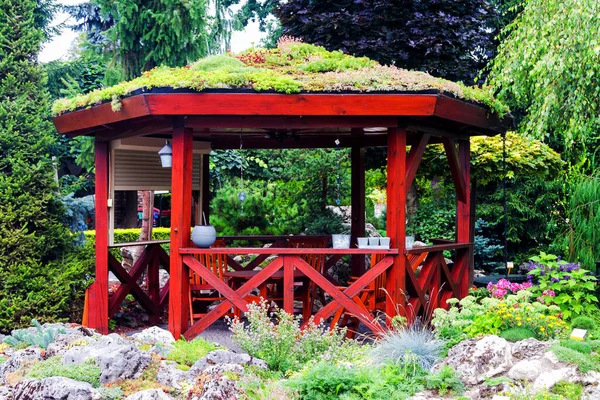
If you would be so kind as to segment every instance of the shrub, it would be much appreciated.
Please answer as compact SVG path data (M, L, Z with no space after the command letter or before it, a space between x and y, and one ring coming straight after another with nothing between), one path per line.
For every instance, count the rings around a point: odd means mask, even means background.
M465 388L464 384L459 378L456 372L452 367L445 365L436 373L426 377L426 387L429 389L433 389L437 390L439 395L444 396L447 394L457 395L463 393Z
M595 321L591 318L586 316L581 316L574 318L571 323L571 324L573 328L584 329L590 331L596 329L596 325Z
M101 373L100 368L95 365L94 361L88 361L80 365L64 365L59 357L53 357L46 360L33 364L26 376L29 378L41 379L58 376L89 383L95 387L99 387Z
M517 342L529 338L534 338L538 335L530 329L518 327L513 327L515 328L510 328L501 332L499 336L511 342Z
M455 344L468 337L475 337L488 334L497 334L511 328L525 328L535 332L537 338L543 340L560 336L565 330L566 324L560 317L560 308L555 305L548 305L532 299L533 295L529 290L519 290L516 295L508 295L503 300L493 297L485 298L477 302L475 297L468 296L460 300L450 299L446 302L451 305L447 311L440 308L435 310L432 322L439 336L446 339L451 343Z
M200 359L206 356L210 352L219 348L212 343L202 338L197 338L189 342L184 339L179 340L174 343L174 347L168 352L167 359L177 362L179 364L190 366Z
M32 322L36 330L32 332L32 329L22 329L13 331L11 335L4 338L3 342L15 347L19 347L38 346L45 349L50 343L54 342L56 336L60 333L64 333L67 331L62 327L47 325L42 326L35 318Z
M337 364L330 362L321 362L305 369L291 378L289 385L298 390L302 399L315 400L339 398L344 399L364 399L375 400L406 399L423 389L423 384L426 373L419 365L415 357L407 357L399 364L351 366L346 364Z
M439 339L435 336L434 332L426 327L419 327L414 324L413 325L392 330L388 332L378 341L373 349L372 354L373 358L380 364L399 364L408 356L414 357L421 368L427 371L431 369L433 365L441 359L444 346L444 341Z
M571 340L564 340L560 341L560 346L568 348L576 351L583 354L589 354L593 351L592 350L591 346L587 343L579 341Z
M54 177L55 169L52 156L56 154L57 136L49 118L49 96L45 86L46 75L36 61L38 51L45 35L39 27L37 2L29 0L25 1L10 0L3 2L0 14L1 41L12 45L0 47L0 176L0 333L29 325L32 317L44 321L64 317L71 294L70 282L61 283L62 270L53 262L61 258L73 240L64 221L65 212Z
M587 314L592 315L598 311L597 305L598 299L594 294L596 286L596 278L590 272L580 268L579 264L570 264L553 255L541 252L539 256L532 257L530 262L521 266L521 271L527 272L529 278L538 281L538 285L531 288L535 296L542 296L545 303L558 305L564 318L568 319ZM544 292L547 293L551 291L551 296L543 296Z
M555 394L560 395L569 400L579 400L583 393L583 387L579 384L575 383L571 383L563 380L558 382L552 387L551 392Z
M596 362L589 356L581 353L575 350L559 345L554 344L550 349L556 356L560 361L577 365L582 373L586 373L590 371L599 369L600 365Z
M250 355L263 359L268 364L270 369L284 372L289 370L297 371L309 361L321 358L326 359L335 359L340 357L348 346L354 345L345 341L345 330L328 330L324 325L316 325L311 321L301 331L299 319L278 308L269 316L269 305L264 301L259 303L249 304L246 315L248 322L247 326L237 318L230 322L234 342ZM275 322L271 321L271 316L275 318Z

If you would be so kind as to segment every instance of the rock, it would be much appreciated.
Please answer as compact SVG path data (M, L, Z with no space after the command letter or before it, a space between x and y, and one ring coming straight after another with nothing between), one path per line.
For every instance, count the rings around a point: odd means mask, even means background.
M173 336L168 330L162 329L156 326L153 326L142 331L138 333L132 334L130 338L140 343L147 344L155 345L156 343L169 344L176 342Z
M12 354L4 363L0 364L0 384L6 384L5 378L6 374L17 371L23 363L28 362L33 362L42 360L41 350L39 348L32 347L21 350L19 350Z
M587 386L584 388L584 392L581 399L584 400L595 400L600 399L600 387L598 386Z
M526 380L533 381L540 375L542 368L542 362L538 360L522 360L513 365L513 366L508 373L508 377L514 380Z
M85 346L101 337L95 330L81 326L77 328L69 330L67 333L57 335L54 342L47 346L46 356L50 357L63 354L67 350L72 347L79 346Z
M512 348L512 355L515 359L519 360L523 360L527 359L529 360L542 357L547 351L551 344L550 342L541 342L534 338L529 338L515 343Z
M193 384L193 380L190 376L189 371L184 371L176 368L177 363L173 361L161 361L159 369L156 378L158 383L164 386L171 387L178 389L182 389L181 383L185 382L189 384Z
M202 372L207 368L211 366L225 364L235 364L243 366L247 365L251 365L266 369L268 365L264 361L250 356L247 354L240 354L227 350L216 350L209 353L204 357L194 363L189 372L193 375L197 375Z
M162 289L168 282L170 278L170 277L169 273L165 270L163 269L159 269L159 287Z
M140 350L131 343L115 334L110 334L112 335L104 336L86 346L79 346L68 349L64 354L61 361L66 365L77 364L79 365L90 359L94 359L96 364L101 369L100 384L110 383L120 379L131 379L139 377L144 369L151 363L151 356L146 352Z
M100 400L103 398L98 391L92 387L89 383L76 381L68 378L60 377L51 377L40 380L32 379L27 379L20 382L15 386L13 395L15 400Z
M13 389L10 387L4 386L0 386L0 400L13 400Z
M450 349L445 363L453 367L460 375L461 380L466 384L473 385L484 382L486 378L490 378L508 371L512 366L510 345L506 340L496 336L492 335L479 339L468 339L458 344Z
M192 395L191 400L230 400L238 399L239 395L239 391L237 387L236 382L223 375L224 372L232 372L239 375L243 374L244 372L243 368L239 365L235 364L222 364L208 367L204 371L198 378L197 382L202 386L201 395ZM196 388L199 387L197 383Z
M170 400L171 398L161 389L151 389L147 390L144 390L133 394L125 398L125 400Z
M542 371L539 376L534 382L531 388L531 392L535 392L544 389L549 390L558 382L562 380L569 380L576 375L576 367L572 366L567 366L567 367Z
M590 371L587 373L583 374L579 374L576 379L576 382L581 384L585 386L598 386L600 383L600 373L599 373L595 371Z

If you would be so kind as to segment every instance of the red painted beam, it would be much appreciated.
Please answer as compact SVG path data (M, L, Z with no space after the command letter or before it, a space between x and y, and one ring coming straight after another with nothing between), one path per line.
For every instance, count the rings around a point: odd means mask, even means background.
M265 115L288 116L429 116L433 115L438 95L431 95L401 94L397 95L377 94L299 94L295 95L260 93L235 93L229 94L199 93L179 94L146 94L147 103L151 113L155 115Z
M400 254L394 257L394 263L387 272L386 289L388 294L386 302L386 313L389 317L393 317L399 312L406 316L405 304L407 259L403 252L405 248L406 223L406 189L405 185L406 171L406 130L397 128L388 131L387 198L387 234L390 238L390 247L398 249Z
M89 297L89 306L88 317L89 327L96 329L99 333L108 334L108 265L109 261L108 246L109 227L108 190L109 168L109 146L108 142L104 142L96 141L95 146L95 223L96 239L95 243L96 257L95 280L90 288Z
M188 268L184 266L182 255L178 249L190 247L191 219L192 177L192 133L189 129L178 127L173 130L172 179L171 223L170 266L169 319L169 329L175 338L179 338L187 329L189 316L188 308L189 276Z

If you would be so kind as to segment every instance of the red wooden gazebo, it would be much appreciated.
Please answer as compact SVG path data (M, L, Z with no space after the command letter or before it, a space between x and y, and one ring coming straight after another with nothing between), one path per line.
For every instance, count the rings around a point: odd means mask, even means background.
M371 329L377 330L379 326L375 318L356 304L354 297L380 274L387 274L386 287L388 294L386 313L390 316L400 313L416 314L421 310L444 305L447 298L465 296L469 287L472 267L473 233L470 188L470 170L469 137L476 135L493 135L506 131L506 124L485 107L436 92L370 94L366 93L280 94L230 90L195 92L161 90L156 92L150 91L123 98L120 111L112 111L110 102L56 116L54 121L59 133L72 136L85 135L95 136L96 182L96 279L88 291L89 326L107 333L109 319L130 292L158 323L161 307L169 306L169 328L175 337L193 337L235 306L246 311L246 296L276 272L283 269L284 309L293 311L294 270L301 271L332 298L314 317L318 321L326 319L342 307L354 314ZM205 250L190 246L190 230L192 218L192 181L194 173L194 149L201 141L204 149L239 148L241 134L245 148L330 148L338 137L341 146L351 148L352 190L352 238L364 236L365 217L364 184L364 148L372 146L387 146L387 234L391 239L390 250L351 249L227 248ZM173 150L171 188L172 195L170 253L166 253L154 242L140 243L147 248L128 274L109 253L110 243L109 215L111 186L116 167L110 149L117 143L146 143L150 138L161 142L171 139ZM443 143L456 190L456 239L421 248L405 249L406 197L427 144ZM232 289L211 274L193 255L209 252L229 254L257 254L264 259L269 255L277 255L274 261L237 290ZM227 299L190 327L187 300L189 268L203 276ZM353 255L353 271L361 277L342 291L329 279L308 266L300 256L307 251L328 255L330 264L346 253ZM203 154L199 169L199 187L207 193L208 155ZM108 273L110 269L123 283L108 304ZM161 291L158 285L158 270L161 265L170 272L170 284ZM364 254L382 253L382 260L369 270L365 269ZM143 291L136 282L147 267L149 288ZM207 196L201 196L196 207L208 211ZM453 263L447 263L443 255L446 250L453 251ZM255 268L232 263L234 269ZM158 155L151 153L158 164ZM421 263L418 275L414 272Z

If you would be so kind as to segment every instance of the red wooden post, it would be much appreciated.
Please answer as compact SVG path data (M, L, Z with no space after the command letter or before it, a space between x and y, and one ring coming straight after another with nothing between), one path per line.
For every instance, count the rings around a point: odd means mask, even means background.
M457 221L457 231L456 236L457 242L465 243L472 241L471 210L470 179L470 140L459 140L458 155L459 162L461 169L461 178L463 182L465 190L464 202L457 199L457 209L456 213ZM468 293L470 285L469 279L472 274L470 272L474 266L472 260L472 246L470 251L466 252L465 256L460 258L461 263L457 267L461 268L459 283L459 291L461 297L465 297Z
M387 155L388 159L387 170L387 234L390 238L390 246L399 250L399 254L394 256L394 263L388 270L387 274L386 289L388 294L386 302L386 313L390 318L398 313L405 316L409 314L405 308L406 302L406 270L407 260L404 254L405 245L406 201L405 179L406 175L406 130L401 128L389 128L388 133L388 140Z
M188 304L189 280L188 268L183 263L183 259L179 249L190 246L192 195L192 147L193 143L192 130L178 126L173 129L172 180L171 228L170 253L170 281L169 304L169 329L175 338L179 338L187 329L189 316Z
M109 143L105 141L95 141L95 222L96 240L95 244L96 258L95 280L90 289L89 296L89 304L88 317L89 327L93 328L104 334L108 334L108 243L109 232L108 187L109 165Z
M364 148L353 146L351 149L351 243L357 243L357 237L365 237L365 157ZM365 270L365 255L352 255L352 275L359 276L363 274ZM361 132L352 131L353 135Z

